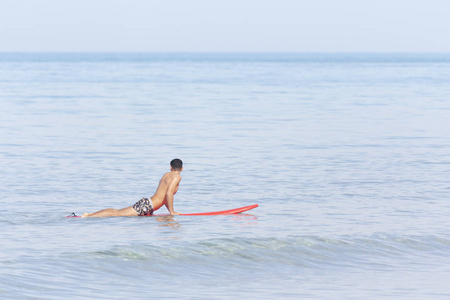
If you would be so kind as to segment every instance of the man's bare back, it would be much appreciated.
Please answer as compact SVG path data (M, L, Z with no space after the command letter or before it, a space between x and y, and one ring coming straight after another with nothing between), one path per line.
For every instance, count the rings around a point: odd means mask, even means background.
M180 213L175 212L173 208L173 197L178 190L179 184L182 178L180 174L181 170L176 171L171 169L171 172L166 173L161 179L159 183L158 187L155 193L151 198L153 204L154 210L158 210L161 206L165 205L169 211L171 215L177 215Z
M114 209L110 208L101 210L97 212L83 214L82 217L99 217L122 216L135 216L152 214L152 213L160 208L164 205L166 206L171 215L178 215L179 213L174 211L173 205L174 201L174 196L178 190L179 184L182 178L180 174L183 169L182 165L182 161L178 159L171 160L170 172L165 173L161 179L155 193L150 199L144 198L139 201L134 205L120 209Z

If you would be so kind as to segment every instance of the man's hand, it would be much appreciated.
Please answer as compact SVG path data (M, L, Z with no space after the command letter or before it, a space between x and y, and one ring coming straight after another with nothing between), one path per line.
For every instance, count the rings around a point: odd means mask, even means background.
M178 212L175 212L171 213L171 215L180 215L180 213Z

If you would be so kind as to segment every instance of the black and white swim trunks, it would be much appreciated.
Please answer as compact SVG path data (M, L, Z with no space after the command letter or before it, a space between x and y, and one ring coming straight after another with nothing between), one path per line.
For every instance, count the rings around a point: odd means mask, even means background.
M139 216L143 216L152 215L154 210L153 209L153 205L151 199L147 198L143 198L137 202L133 205L134 210L135 209Z

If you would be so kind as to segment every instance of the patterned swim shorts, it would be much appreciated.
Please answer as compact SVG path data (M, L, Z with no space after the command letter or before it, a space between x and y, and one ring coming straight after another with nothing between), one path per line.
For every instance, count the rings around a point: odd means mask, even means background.
M154 210L153 211L153 207L151 199L147 198L143 198L137 202L133 205L134 210L135 209L139 216L143 216L152 215Z

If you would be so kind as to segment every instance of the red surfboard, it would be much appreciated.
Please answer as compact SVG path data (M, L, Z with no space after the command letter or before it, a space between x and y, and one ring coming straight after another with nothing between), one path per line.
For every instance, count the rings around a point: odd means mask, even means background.
M258 204L254 204L254 205L247 206L233 209L228 210L211 212L197 213L191 213L181 214L179 215L186 216L206 216L217 215L221 215L238 214L255 208L258 207Z
M227 210L211 212L195 213L185 213L179 215L183 216L204 216L223 215L238 214L255 208L258 207L258 204L254 204L248 206L237 208ZM75 216L77 215L73 214L66 217L71 218L80 218L80 216ZM148 215L151 216L166 216L170 214L157 214L155 215Z

